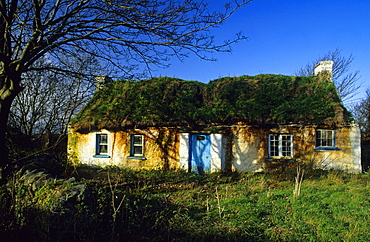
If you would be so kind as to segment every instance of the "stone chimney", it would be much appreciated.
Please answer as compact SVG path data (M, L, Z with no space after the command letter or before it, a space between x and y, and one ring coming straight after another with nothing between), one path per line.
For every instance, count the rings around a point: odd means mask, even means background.
M320 61L315 67L314 72L315 76L319 76L321 78L332 81L332 74L333 66L334 62L330 60L326 61ZM342 124L345 122L344 115L344 110L342 106L337 104L333 106L335 114L334 118L328 118L325 123L331 123ZM336 92L339 97L340 97L338 90L336 88Z
M99 75L101 76L96 76L95 79L95 83L96 89L101 89L104 85L113 81L111 78L105 75Z
M332 74L333 66L334 62L330 60L326 60L328 61L321 61L315 66L314 73L315 76L320 76L324 77L328 76L331 81L332 79Z

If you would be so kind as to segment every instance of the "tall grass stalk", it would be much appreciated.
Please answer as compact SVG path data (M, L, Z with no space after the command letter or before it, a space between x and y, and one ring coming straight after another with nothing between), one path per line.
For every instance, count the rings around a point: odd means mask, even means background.
M295 187L293 193L293 197L295 198L300 196L301 188L303 180L304 170L301 170L300 166L298 166L297 169L297 174L295 178Z
M216 195L218 207L219 214L220 220L222 219L222 215L223 209L221 207L220 203L220 199L217 186L216 187Z
M209 198L207 195L206 204L206 210L208 214L210 210L209 203Z
M119 211L122 205L125 198L125 195L122 197L117 207L115 201L118 197L116 194L118 179L115 185L113 186L110 178L109 171L107 174L109 186L111 193L111 204L113 211L112 217L113 217L112 231L112 235L114 235L115 230L116 218Z

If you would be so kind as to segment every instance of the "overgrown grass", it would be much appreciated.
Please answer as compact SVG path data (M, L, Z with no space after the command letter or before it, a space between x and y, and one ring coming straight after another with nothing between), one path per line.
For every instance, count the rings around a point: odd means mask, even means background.
M306 174L308 178L303 181L300 196L294 197L293 192L295 183L293 174L284 176L280 174L246 174L232 173L228 174L218 173L201 176L182 172L154 171L145 171L137 172L126 170L104 170L103 173L110 173L115 182L115 186L119 188L115 190L117 202L124 197L123 208L118 212L114 226L117 234L108 234L116 239L121 236L130 240L219 241L241 241L245 240L268 241L368 241L370 237L367 232L370 225L370 192L368 188L370 178L368 174L354 175L336 171L327 172L319 171L311 171L318 174ZM106 186L105 179L87 181L97 201L102 198L102 194L107 194L110 189ZM107 197L96 207L105 208L106 215L111 214L112 210ZM104 230L108 232L113 225L109 224ZM100 236L103 232L98 230L96 236ZM99 194L100 189L107 189Z
M369 174L348 174L337 171L308 171L303 179L299 197L294 195L294 172L286 171L285 176L280 173L259 174L217 173L202 176L183 172L167 171L134 171L111 167L103 170L93 170L89 175L90 179L82 179L89 171L78 170L80 182L88 185L90 196L81 207L80 212L73 217L84 223L85 230L77 229L73 240L103 241L369 241L370 237L368 230L370 226L370 178Z

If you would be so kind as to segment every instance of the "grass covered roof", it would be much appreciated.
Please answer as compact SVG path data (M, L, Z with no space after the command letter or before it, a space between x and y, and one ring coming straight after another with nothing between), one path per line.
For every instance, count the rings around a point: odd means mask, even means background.
M255 76L227 77L215 80L206 84L195 81L186 81L175 78L163 77L135 82L129 81L117 81L109 83L97 91L85 108L72 120L71 125L76 128L117 128L136 125L197 124L207 124L211 123L228 124L239 122L256 123L287 123L291 122L320 123L329 117L334 117L334 106L342 105L333 82L317 77L295 77L279 75L259 75Z

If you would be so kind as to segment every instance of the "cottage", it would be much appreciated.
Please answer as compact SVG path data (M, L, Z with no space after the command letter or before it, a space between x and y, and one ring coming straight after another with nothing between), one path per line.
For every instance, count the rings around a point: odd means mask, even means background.
M69 157L74 163L105 166L114 165L138 169L183 169L199 173L229 170L252 172L261 171L273 164L288 162L308 162L317 167L329 169L340 169L352 172L361 172L360 132L358 125L353 122L350 114L342 104L335 87L330 78L330 66L333 62L322 62L317 76L307 77L297 77L278 75L263 75L220 78L207 84L165 77L135 82L127 81L119 81L111 82L98 89L88 105L71 121L68 138L68 149Z

